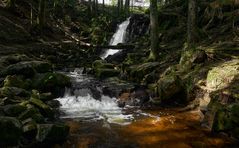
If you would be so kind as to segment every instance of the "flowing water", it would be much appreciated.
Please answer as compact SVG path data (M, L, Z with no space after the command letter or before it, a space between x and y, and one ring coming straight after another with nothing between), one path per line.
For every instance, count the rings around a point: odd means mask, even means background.
M166 147L178 148L203 147L237 147L239 144L225 136L211 134L209 130L200 126L200 120L203 118L198 110L182 112L177 109L173 109L141 110L140 108L129 106L122 108L118 107L117 98L113 98L103 95L101 82L87 75L82 74L82 69L76 69L74 72L64 73L71 77L74 87L66 91L64 97L56 99L61 103L61 117L70 127L70 136L66 142L61 145L57 145L54 147L77 148L130 148L147 147L151 148ZM129 23L129 18L126 21L119 25L119 28L112 38L111 45L115 45L124 42L127 27ZM118 52L117 50L109 50L101 57L104 58ZM100 95L99 95L95 92L100 92Z
M116 45L120 43L125 43L125 39L127 31L126 31L128 26L130 22L130 18L128 18L128 19L119 25L116 32L111 39L110 44L111 45ZM110 49L106 51L101 57L103 59L104 59L110 55L116 54L116 53L120 51L121 50Z

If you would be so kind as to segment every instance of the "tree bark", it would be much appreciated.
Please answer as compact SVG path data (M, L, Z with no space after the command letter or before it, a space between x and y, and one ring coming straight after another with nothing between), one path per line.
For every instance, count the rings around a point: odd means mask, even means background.
M195 44L196 36L196 0L188 0L188 14L187 29L187 44L188 48L192 48Z
M44 26L45 24L45 14L46 0L40 0L39 3L39 12L37 20L37 23L39 26L41 30Z
M130 0L126 0L125 3L125 7L126 15L128 16L130 13Z
M151 60L155 60L157 59L159 54L158 53L159 44L158 43L158 13L157 0L150 0L150 29L151 27L150 34L151 46L151 50L149 58Z

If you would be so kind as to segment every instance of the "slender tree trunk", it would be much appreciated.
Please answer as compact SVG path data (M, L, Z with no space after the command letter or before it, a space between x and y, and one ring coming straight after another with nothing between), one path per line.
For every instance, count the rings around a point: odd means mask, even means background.
M120 15L120 9L121 11L120 7L121 5L120 4L121 0L118 0L117 3L117 12L119 17Z
M37 23L39 26L41 30L44 26L45 24L45 14L46 0L40 0L39 3L39 12L37 20Z
M150 0L150 26L151 30L150 32L151 46L151 50L149 58L151 60L155 60L157 59L159 54L158 53L159 44L158 43L158 13L157 0Z
M126 0L125 3L125 7L126 15L129 16L130 10L130 0Z
M187 29L187 44L188 48L192 48L194 46L196 38L196 0L188 0L188 14Z
M88 11L90 18L92 15L92 0L88 0Z
M95 0L95 14L98 15L98 0Z
M32 27L33 25L33 8L32 4L30 4L31 8L30 21Z
M105 0L102 1L102 7L104 13L105 7Z

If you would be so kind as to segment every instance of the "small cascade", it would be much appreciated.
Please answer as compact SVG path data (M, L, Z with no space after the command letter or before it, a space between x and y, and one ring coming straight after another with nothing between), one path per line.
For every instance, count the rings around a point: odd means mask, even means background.
M117 124L124 125L130 124L133 119L133 115L127 114L124 111L124 109L119 107L116 98L111 98L107 96L102 95L102 91L101 88L96 87L96 90L93 90L89 88L88 87L92 85L93 81L92 78L86 75L82 74L82 70L81 69L77 69L73 72L68 73L64 73L69 76L72 80L74 84L72 85L78 85L79 88L76 88L66 89L64 97L56 99L60 102L61 106L60 109L62 112L61 118L68 119L79 119L83 121L97 121L101 120L107 123L113 123ZM96 97L94 97L94 93L96 93L92 91L98 91L101 92L100 97L96 99Z
M126 21L122 22L118 27L117 31L116 32L111 39L110 44L111 45L116 45L120 43L125 43L126 33L127 33L126 31L128 26L130 22L130 16ZM103 59L107 58L110 55L116 54L116 53L120 51L121 50L116 50L110 49L106 51L101 57Z

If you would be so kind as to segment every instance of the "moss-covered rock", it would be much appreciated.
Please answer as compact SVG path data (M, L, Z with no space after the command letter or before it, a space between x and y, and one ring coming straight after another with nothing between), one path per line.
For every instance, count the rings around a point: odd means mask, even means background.
M207 87L214 90L223 89L229 86L231 82L235 79L236 76L238 76L239 70L239 60L235 60L227 62L226 62L222 64L217 66L217 65L211 69L208 73L207 78Z
M92 68L95 70L103 68L110 69L114 69L114 65L106 62L105 60L97 60L92 63Z
M120 71L115 69L111 69L101 68L102 69L97 69L96 73L95 71L95 76L98 78L103 79L111 77L118 76L120 73Z
M50 92L55 96L60 96L58 95L62 92L62 88L64 91L65 87L70 87L71 85L71 83L70 78L62 74L58 73L43 73L45 74L40 74L36 75L33 79L33 87L41 92Z
M0 130L1 128L0 136L0 146L3 147L12 146L17 145L20 140L20 138L22 134L22 126L20 122L16 118L10 117L0 117Z
M159 79L159 81L157 83L157 88L158 98L159 98L161 103L176 103L174 102L181 103L185 103L186 97L185 91L183 86L182 81L179 76L175 75L171 74L173 75L166 75Z
M40 93L40 92L36 90L32 90L31 98L32 96L32 98L36 98L42 100L44 102L49 101L55 99L53 95L51 95L53 94L49 92L47 93Z
M69 127L67 125L63 124L38 124L37 127L38 130L36 138L38 142L62 142L60 141L65 140L68 135L69 131Z
M25 89L29 89L31 86L31 80L27 79L28 80L24 80L21 76L12 75L14 76L7 76L4 81L4 87L16 87Z
M29 61L31 62L27 62L32 65L32 66L36 71L38 73L43 73L52 72L52 65L50 63L42 61Z
M13 98L17 96L22 97L26 97L26 98L30 96L30 93L27 91L23 89L15 87L4 87L0 88L0 97L6 97Z
M52 108L40 100L35 98L32 98L29 100L31 104L32 104L38 108L39 108L39 109L42 115L43 114L45 117L52 118L54 117L54 113Z
M14 64L7 67L0 72L0 76L15 75L22 75L26 77L31 77L35 74L35 70L33 69L32 65L27 62L21 62Z
M129 74L131 79L137 81L137 82L141 82L146 75L152 72L159 66L159 62L147 62L149 63L144 63L140 65L136 65L130 66L128 70L127 71Z
M116 69L116 68L113 64L109 63L105 62L107 61L101 60L98 60L94 61L92 65L93 71L96 77L102 79L104 79L110 77L118 76L120 73L120 71Z
M30 77L34 76L36 72L41 73L50 72L52 71L52 67L49 63L41 61L23 61L9 66L4 69L0 72L0 76L15 75L22 75L26 77Z
M206 61L207 57L207 56L204 50L196 49L192 49L190 50L186 50L182 53L179 65L180 65L180 71L184 72L188 71L193 68L196 64L204 63Z
M29 118L30 119L27 119L23 121L22 120L23 126L22 128L23 132L23 137L29 140L34 140L36 136L37 132L37 124L33 119Z
M44 122L44 118L40 112L38 108L37 110L37 108L33 106L30 106L26 109L28 110L26 110L19 115L18 118L19 119L22 121L27 119L30 118L34 120L34 121L38 123L42 123Z
M7 105L3 106L3 110L5 114L5 115L13 117L16 117L27 109L26 106L24 106L20 104L10 104L12 105Z

